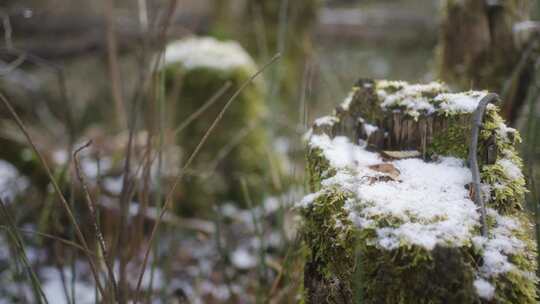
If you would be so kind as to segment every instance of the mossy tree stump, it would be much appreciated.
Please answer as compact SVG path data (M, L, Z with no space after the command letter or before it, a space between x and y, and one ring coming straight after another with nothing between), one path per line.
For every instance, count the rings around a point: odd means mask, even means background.
M410 85L404 82L361 80L333 114L316 120L310 134L307 152L309 183L312 192L297 205L304 219L301 231L309 253L304 271L304 295L306 303L536 303L536 251L529 219L522 209L525 188L520 159L514 146L520 141L518 133L504 124L495 105L488 105L480 132L478 147L478 162L480 167L482 196L487 206L487 236L481 236L480 209L473 201L471 170L466 166L472 127L472 115L485 92L449 93L444 84Z
M182 198L179 207L183 212L192 213L208 210L214 201L231 200L238 203L245 203L239 177L245 178L252 196L259 196L265 188L265 172L268 172L268 156L269 138L262 121L267 111L264 101L264 84L259 78L244 88L231 105L200 151L195 162L181 187ZM167 114L172 117L176 127L196 112L229 82L231 87L200 116L175 135L185 158L195 150L201 139L228 100L257 70L255 63L240 45L233 41L221 41L207 37L193 37L168 44L165 56L165 86L171 107Z

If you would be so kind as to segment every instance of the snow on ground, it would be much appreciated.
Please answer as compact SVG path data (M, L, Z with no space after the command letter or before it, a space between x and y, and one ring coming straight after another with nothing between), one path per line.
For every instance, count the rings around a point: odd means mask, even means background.
M66 297L64 286L61 279L61 275L58 269L51 267L45 267L40 272L42 279L42 287L46 297L50 303L61 304L67 304L69 303ZM91 284L77 279L75 282L74 287L76 294L76 302L82 304L94 304L96 292L94 286ZM66 287L71 287L72 274L70 270L66 268L67 269L62 269L67 283Z
M17 194L25 190L29 186L29 182L25 177L21 176L17 169L11 164L5 161L0 160L0 196L4 199L12 200Z

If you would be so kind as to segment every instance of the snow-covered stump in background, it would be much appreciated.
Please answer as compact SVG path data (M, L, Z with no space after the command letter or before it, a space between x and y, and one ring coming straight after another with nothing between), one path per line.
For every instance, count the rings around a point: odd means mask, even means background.
M531 236L531 222L522 209L525 187L520 160L515 147L520 139L516 131L507 127L499 116L497 105L488 105L480 132L478 151L483 196L487 206L488 237L481 237L480 211L473 201L471 172L466 162L471 133L472 114L486 92L449 93L443 84L410 85L404 82L361 80L332 115L317 119L308 136L307 166L311 191L298 205L304 221L301 231L309 252L304 271L305 303L356 303L360 299L365 303L535 303L536 248Z
M210 136L200 152L181 188L182 202L179 207L188 212L208 211L214 199L232 200L238 202L244 202L238 177L243 176L250 187L251 196L262 193L264 172L268 172L268 155L266 150L269 145L269 140L261 119L265 116L264 91L263 82L258 78L252 83L244 88L228 109L217 127ZM176 126L180 125L192 114L198 110L228 82L232 84L225 93L199 117L190 123L187 127L176 134L177 141L182 149L184 160L193 152L203 136L225 104L235 91L257 71L254 61L238 43L231 41L221 41L207 37L193 37L171 43L167 46L164 61L166 92L170 109L165 115L175 116L172 120Z

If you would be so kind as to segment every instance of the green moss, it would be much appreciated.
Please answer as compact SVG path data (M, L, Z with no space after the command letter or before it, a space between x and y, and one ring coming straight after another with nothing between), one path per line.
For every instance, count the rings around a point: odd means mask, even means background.
M328 189L319 195L309 207L302 210L302 214L305 219L302 229L302 236L310 250L307 265L307 275L313 276L311 282L305 289L316 289L307 292L311 294L320 292L317 286L325 286L328 290L324 291L324 297L331 303L336 302L345 295L350 297L352 293L350 283L355 267L355 252L356 234L346 212L343 207L350 195L338 189ZM313 303L313 298L308 303ZM315 285L314 281L318 281Z
M384 113L380 105L380 102L376 94L376 82L370 79L362 79L357 82L357 85L352 88L350 95L351 99L348 106L348 112L344 112L353 117L361 117L367 121L373 123L383 122L382 121L384 117Z
M264 192L269 163L268 158L269 137L262 122L266 109L264 102L264 88L261 81L248 85L238 96L231 105L200 151L191 169L192 175L186 178L180 189L182 203L178 204L180 211L187 214L206 212L214 201L230 200L244 205L243 196L239 181L239 177L244 177L248 184L251 196L257 201ZM251 70L247 68L238 68L225 70L206 68L183 69L182 64L172 64L165 68L167 97L173 106L168 113L175 126L181 123L197 110L228 82L232 84L231 88L213 105L175 137L184 153L184 160L195 150L201 139L230 97L250 76Z
M320 190L322 178L326 175L330 167L328 160L323 156L321 149L317 148L309 148L307 156L307 174L309 181L309 187L311 192L316 192ZM333 173L331 172L328 174L333 175Z
M492 164L486 164L482 166L481 174L482 182L493 186L491 193L491 197L488 204L503 214L512 214L523 209L524 196L526 192L526 182L522 175L520 178L515 178L509 174L499 161L504 159L513 163L520 171L522 168L522 159L518 156L516 147L521 141L519 134L513 131L509 134L505 133L503 120L498 113L498 107L492 106L487 110L480 137L480 141L487 142L493 137L498 161Z
M468 144L470 141L471 132L470 125L461 123L463 118L457 115L447 115L448 127L442 130L438 130L431 143L427 148L428 155L434 155L453 156L458 158L467 159L468 155Z
M520 224L519 228L513 231L513 236L524 243L524 248L518 252L508 256L509 260L516 268L516 270L505 273L496 277L491 283L496 287L495 299L496 303L537 303L537 296L536 287L537 281L534 277L536 269L536 257L537 253L535 241L530 237L533 234L531 220L523 213L518 213L514 212L513 218L517 220Z
M477 303L478 298L472 284L474 279L473 272L473 259L469 253L459 248L443 247L439 246L430 251L414 246L408 247L404 246L391 251L377 249L375 246L368 245L364 242L360 249L362 264L362 285L363 303Z

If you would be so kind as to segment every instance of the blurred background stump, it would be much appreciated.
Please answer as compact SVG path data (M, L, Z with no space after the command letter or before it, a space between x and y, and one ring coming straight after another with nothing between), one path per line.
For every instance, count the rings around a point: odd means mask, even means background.
M249 192L259 201L269 184L265 177L270 170L279 170L279 164L271 169L269 165L269 158L275 156L271 149L270 138L262 119L269 114L264 101L265 91L263 79L256 79L242 90L200 151L181 189L181 202L177 207L185 213L209 212L213 204L219 201L232 201L246 207L245 199L241 186L241 178L247 182ZM221 41L207 37L194 37L170 43L167 47L164 60L165 86L167 94L167 115L176 130L174 135L181 150L184 163L195 149L203 136L231 96L257 71L257 66L247 52L235 41ZM213 102L197 119L178 130L192 115L202 108L206 102ZM224 94L215 95L224 89Z

